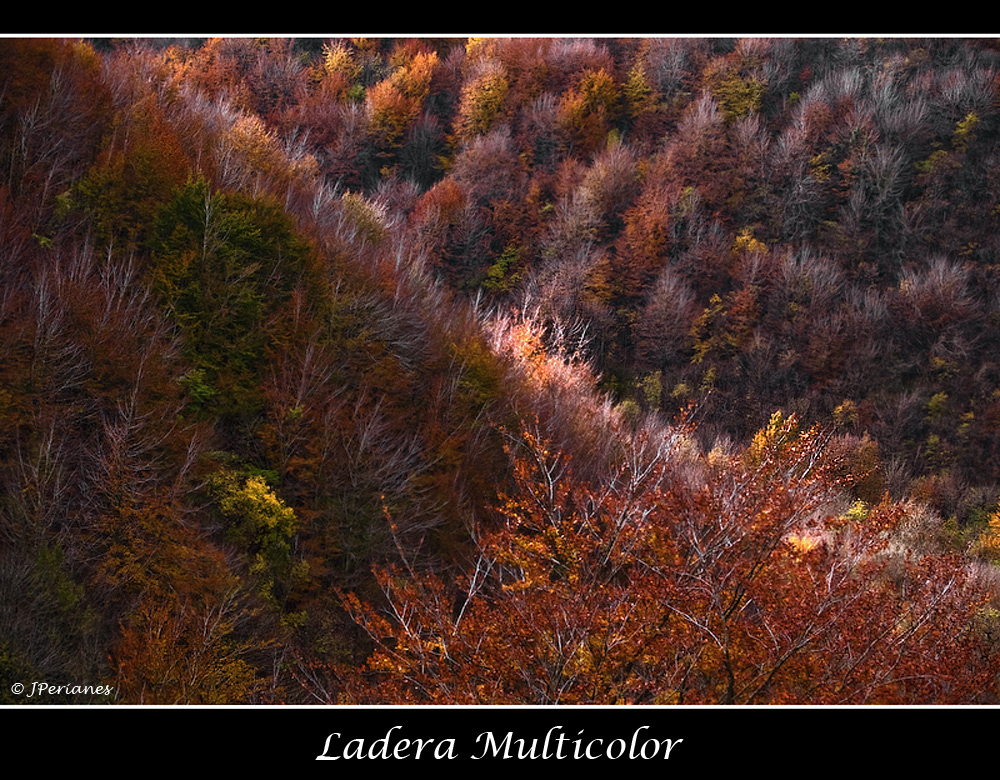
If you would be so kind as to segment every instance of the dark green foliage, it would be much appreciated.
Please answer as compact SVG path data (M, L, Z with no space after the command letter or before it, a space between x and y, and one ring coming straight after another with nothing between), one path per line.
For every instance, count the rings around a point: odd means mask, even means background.
M4 603L0 610L0 676L5 682L2 695L11 693L9 685L18 681L30 687L32 680L86 679L95 684L107 674L106 660L93 654L93 650L106 640L105 627L100 609L91 603L87 589L76 578L62 550L53 542L31 550L25 545L10 546L3 555L4 574L0 581L0 590ZM82 700L59 696L30 701L20 697L4 703L44 703L51 704L88 703Z
M50 700L44 700L39 697L32 702L30 695L31 691L31 682L39 676L13 651L4 643L0 643L0 698L0 705L24 704L33 703L55 703ZM25 684L27 680L27 686L21 693L15 693L12 687L15 683Z
M482 284L483 289L491 293L502 294L507 292L519 283L523 277L523 272L517 268L523 249L511 246L506 248L491 266L487 270L485 278Z
M262 403L258 385L270 340L270 320L308 270L309 248L295 232L290 218L275 203L234 193L212 193L206 181L199 179L188 182L160 212L155 225L152 256L154 285L181 331L186 355L193 368L183 379L195 409L205 414L226 417L245 417L258 411Z

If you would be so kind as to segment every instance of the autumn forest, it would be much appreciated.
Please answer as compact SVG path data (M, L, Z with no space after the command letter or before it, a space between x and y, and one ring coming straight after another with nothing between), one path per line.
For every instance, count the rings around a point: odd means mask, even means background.
M11 689L11 680L48 680L92 686L48 696L47 704L1000 704L1000 41L983 37L551 38L0 38L0 704L40 703Z

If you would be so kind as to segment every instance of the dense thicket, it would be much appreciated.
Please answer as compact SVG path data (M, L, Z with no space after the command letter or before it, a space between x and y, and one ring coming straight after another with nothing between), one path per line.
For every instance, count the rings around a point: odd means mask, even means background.
M419 702L908 703L995 702L996 561L1000 559L1000 277L996 270L1000 164L1000 48L990 39L253 39L79 41L6 38L0 41L0 662L3 676L107 681L125 703Z

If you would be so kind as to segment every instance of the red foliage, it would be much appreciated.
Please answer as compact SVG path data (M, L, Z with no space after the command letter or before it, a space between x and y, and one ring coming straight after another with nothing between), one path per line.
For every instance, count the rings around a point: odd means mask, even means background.
M498 509L498 526L478 533L479 559L456 578L390 569L378 573L388 610L347 597L351 610L377 644L366 670L351 682L349 697L360 702L532 703L956 703L989 697L995 680L975 626L978 599L959 562L949 557L894 553L891 547L905 508L888 502L866 510L837 511L843 471L824 457L825 438L818 431L798 432L795 421L777 419L745 450L730 456L691 457L683 433L640 434L623 453L614 473L598 485L576 480L569 458L529 431L510 444L516 484Z

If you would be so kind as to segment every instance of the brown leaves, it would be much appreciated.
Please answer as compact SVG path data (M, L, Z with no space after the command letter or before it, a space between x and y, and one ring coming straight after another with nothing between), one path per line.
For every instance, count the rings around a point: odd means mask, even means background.
M455 703L934 703L972 700L983 688L987 667L968 665L977 638L970 629L979 603L957 560L902 554L890 547L905 508L890 502L842 511L843 465L825 458L826 439L819 431L799 431L795 420L777 416L748 449L712 466L688 446L682 431L657 432L671 443L651 448L648 439L622 437L622 459L602 484L578 480L567 458L530 430L510 442L516 489L503 496L494 527L479 531L477 561L458 576L389 572L380 575L388 613L351 596L350 608L378 645L362 683L351 692L360 701L431 701Z

